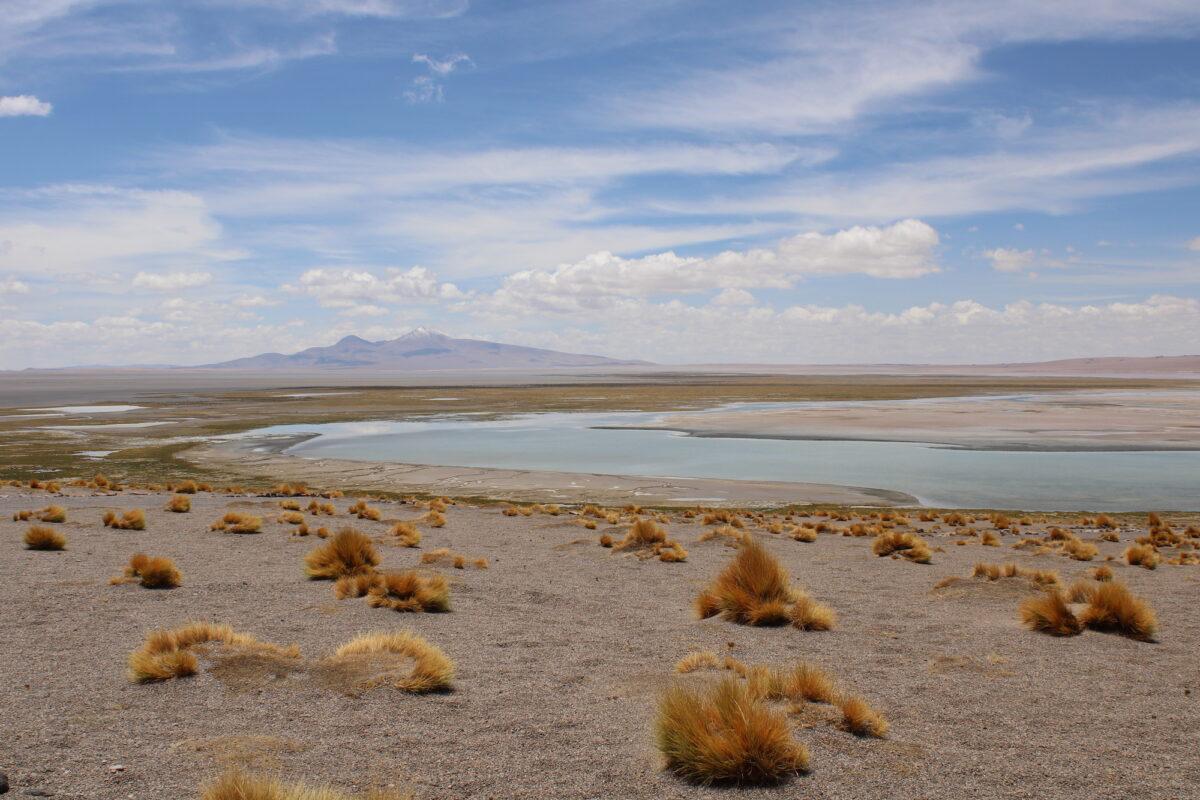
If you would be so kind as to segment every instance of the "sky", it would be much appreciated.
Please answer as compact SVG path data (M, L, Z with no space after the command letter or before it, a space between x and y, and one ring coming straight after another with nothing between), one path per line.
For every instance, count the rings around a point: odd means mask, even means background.
M1191 0L1012 2L721 2L669 0L0 0L0 369L102 364L194 364L331 343L348 334L384 340L421 325L453 335L667 363L966 363L1200 353L1200 4Z

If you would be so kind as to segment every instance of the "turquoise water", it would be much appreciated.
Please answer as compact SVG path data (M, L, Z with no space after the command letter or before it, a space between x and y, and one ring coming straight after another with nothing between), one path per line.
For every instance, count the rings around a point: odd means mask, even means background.
M1017 508L1033 510L1191 510L1200 508L1200 452L1160 451L1122 452L1026 452L967 450L915 443L704 438L657 430L616 430L599 427L642 425L662 417L652 413L541 413L484 421L465 414L419 421L283 425L252 431L245 435L314 433L318 436L285 451L296 456L452 466L487 467L629 475L810 482L899 490L936 506Z

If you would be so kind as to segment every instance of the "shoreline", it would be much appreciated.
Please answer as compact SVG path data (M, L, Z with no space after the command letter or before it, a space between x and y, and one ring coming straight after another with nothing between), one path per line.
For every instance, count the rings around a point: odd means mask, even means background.
M330 483L365 490L470 497L527 502L557 502L636 503L666 506L722 505L743 507L800 504L887 507L915 507L923 505L916 496L894 490L815 483L618 475L460 466L445 466L331 459L310 459L283 453L290 447L312 438L315 434L294 434L213 441L180 453L177 457L197 466L283 482Z

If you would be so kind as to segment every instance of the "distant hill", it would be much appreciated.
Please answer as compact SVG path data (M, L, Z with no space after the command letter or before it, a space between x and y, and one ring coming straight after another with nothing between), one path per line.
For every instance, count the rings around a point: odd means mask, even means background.
M373 342L351 335L330 346L309 348L294 354L269 353L202 366L214 369L340 369L373 368L385 370L417 370L615 366L645 364L639 361L625 361L592 355L564 353L555 351L472 339L458 339L424 328L418 328L396 339Z

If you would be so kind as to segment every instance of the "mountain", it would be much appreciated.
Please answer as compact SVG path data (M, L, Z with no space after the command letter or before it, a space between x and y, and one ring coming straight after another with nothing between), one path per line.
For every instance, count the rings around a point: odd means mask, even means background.
M202 366L215 369L341 369L367 368L389 370L418 370L616 366L642 364L647 362L617 360L601 356L577 354L470 339L457 339L432 330L418 328L396 339L373 342L353 335L345 337L332 346L315 347L291 354L270 353Z

